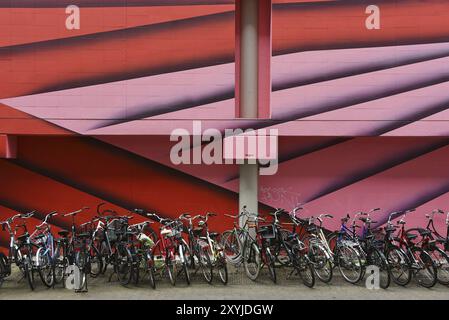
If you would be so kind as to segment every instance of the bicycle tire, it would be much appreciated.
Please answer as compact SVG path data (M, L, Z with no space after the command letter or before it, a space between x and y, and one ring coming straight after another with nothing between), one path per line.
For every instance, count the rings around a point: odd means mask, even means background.
M211 284L213 280L213 266L210 258L209 247L199 248L199 255L198 259L199 261L201 270L204 278L207 283Z
M5 254L1 253L0 254L0 287L1 287L4 281L4 280L8 275L8 260Z
M380 288L385 289L386 289L390 286L391 280L391 275L388 261L383 252L376 248L372 248L368 254L367 256L368 264L369 265L374 265L378 267L379 269L379 284Z
M120 284L125 286L129 284L133 278L134 269L133 258L129 249L122 246L117 247L116 262L116 270L117 274Z
M239 265L242 261L242 252L237 233L235 230L230 230L226 231L222 234L221 243L223 247L225 253L226 259L228 262L234 265Z
M443 285L449 285L449 255L444 251L440 248L436 247L431 250L428 251L435 263L437 268L437 282Z
M244 259L243 261L245 270L247 277L253 281L257 280L260 273L261 267L261 255L260 250L257 244L253 241L246 244L244 251Z
M293 266L296 270L300 277L304 285L310 288L313 288L315 284L315 274L312 263L309 260L306 254L302 252L298 245L293 245L291 251L293 256L292 258L293 262Z
M38 261L38 266L37 270L40 278L42 282L45 286L49 288L53 286L54 284L54 274L55 276L54 269L54 265L51 258L50 258L48 253L45 253L45 248L42 247L37 250L36 257L36 261Z
M275 263L276 259L269 249L269 247L265 247L264 250L265 259L266 259L265 263L267 266L269 272L269 276L273 283L277 283L277 276L275 267Z
M389 264L389 267L391 278L395 284L402 286L405 286L409 284L412 278L412 271L410 265L410 259L403 250L396 246L389 245L385 251L385 255Z
M307 238L303 241L308 244L308 249L309 247L308 253L309 259L313 265L315 274L318 278L318 279L324 283L328 283L332 280L333 276L333 265L330 259L330 254L326 248L321 241L315 238Z
M180 249L180 253L182 261L182 265L185 278L187 285L190 285L191 282L189 269L187 256L190 256L190 252L187 246L183 243L181 243L179 247Z
M348 245L337 246L336 257L337 263L339 271L343 278L348 282L352 284L356 284L362 279L364 272L364 268L362 265L360 254L356 249ZM354 276L351 276L349 272L350 270L354 270Z
M93 279L97 277L102 273L103 269L103 258L101 254L98 249L94 246L92 245L89 252L90 256L90 260L91 266L90 271L90 275Z
M411 250L415 257L420 259L420 264L423 263L424 268L416 271L414 273L415 278L420 286L427 288L432 288L437 282L437 269L435 264L432 258L427 251L419 247L413 246ZM422 273L420 272L424 270L422 279L418 278L418 273ZM426 277L429 281L423 281ZM419 252L418 258L415 254Z
M35 288L34 283L34 277L32 263L31 259L28 255L23 257L23 264L25 277L29 286L32 291L34 291Z
M176 285L176 261L173 254L167 249L166 251L165 264L166 270L171 284L174 286Z

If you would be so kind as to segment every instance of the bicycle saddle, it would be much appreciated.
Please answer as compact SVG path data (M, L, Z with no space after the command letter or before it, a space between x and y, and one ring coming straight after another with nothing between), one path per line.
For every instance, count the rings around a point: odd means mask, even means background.
M67 237L69 233L69 231L65 230L61 230L58 232L58 236L59 235L62 237Z
M81 233L76 236L79 238L89 238L90 236L90 234L88 233Z
M219 233L215 232L210 232L209 234L210 238L215 238L219 236Z
M26 233L25 233L22 235L17 237L18 240L21 241L25 241L28 237L29 239L29 235L27 231Z
M407 239L412 240L417 238L419 236L415 234L411 234L407 233L406 235Z

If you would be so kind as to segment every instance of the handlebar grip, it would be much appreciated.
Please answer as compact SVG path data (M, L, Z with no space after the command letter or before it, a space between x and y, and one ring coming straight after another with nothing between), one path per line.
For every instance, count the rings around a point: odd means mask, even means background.
M138 214L144 214L144 210L142 209L134 209L133 211Z

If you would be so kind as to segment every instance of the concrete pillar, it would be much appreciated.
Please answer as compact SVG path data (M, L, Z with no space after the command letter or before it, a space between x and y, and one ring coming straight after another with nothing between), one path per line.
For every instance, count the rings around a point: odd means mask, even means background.
M269 118L270 114L271 72L270 74L271 50L271 0L236 0L236 116L243 118ZM259 167L257 163L246 162L240 165L239 206L240 212L245 205L250 213L258 214L258 185ZM244 223L243 218L240 223Z
M240 117L245 118L258 118L258 0L241 0L241 10L240 19L241 19L240 46Z

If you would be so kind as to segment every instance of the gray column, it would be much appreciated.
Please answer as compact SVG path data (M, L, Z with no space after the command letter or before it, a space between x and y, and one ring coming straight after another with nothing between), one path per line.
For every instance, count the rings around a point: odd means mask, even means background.
M257 118L258 114L258 0L241 0L241 28L240 33L241 37L240 44L241 55L240 66L240 113L242 118ZM248 163L240 164L239 206L240 212L245 205L250 213L258 214L258 179L259 171L258 164ZM244 225L244 220L240 219L240 224Z

